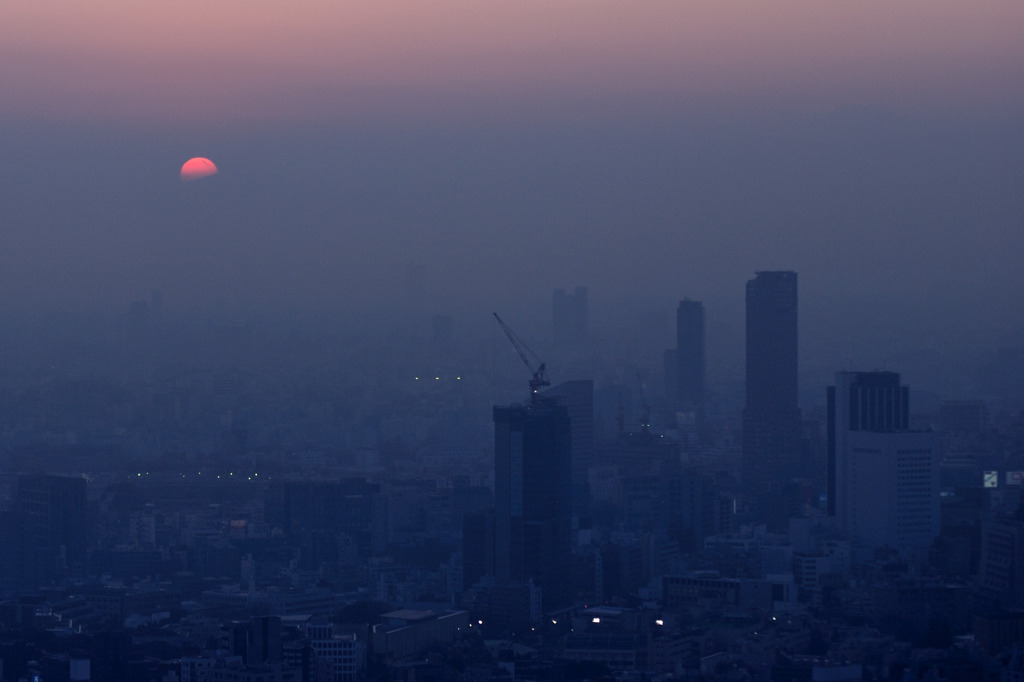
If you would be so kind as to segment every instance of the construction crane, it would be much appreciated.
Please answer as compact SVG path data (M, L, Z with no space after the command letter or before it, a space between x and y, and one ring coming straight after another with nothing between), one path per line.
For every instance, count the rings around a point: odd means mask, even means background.
M522 360L532 374L529 384L531 393L531 400L535 399L540 388L551 386L545 375L546 365L512 330L500 317L495 311L493 315Z

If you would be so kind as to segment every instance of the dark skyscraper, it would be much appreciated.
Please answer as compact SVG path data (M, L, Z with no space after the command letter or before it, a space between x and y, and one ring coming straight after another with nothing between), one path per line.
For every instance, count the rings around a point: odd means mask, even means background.
M578 516L589 516L589 491L588 472L594 458L594 398L593 381L588 379L564 382L544 392L544 397L554 398L568 410L571 428L572 512Z
M746 284L746 399L743 417L743 474L746 491L756 497L782 487L789 479L800 475L800 416L797 397L798 363L797 273L789 271L762 271Z
M586 287L576 287L574 294L568 294L562 289L554 289L552 304L554 343L555 349L560 353L579 353L586 342L588 334L588 292Z
M705 409L705 312L702 302L684 299L678 305L676 319L676 341L675 366L676 376L675 393L677 414L684 420L684 426L693 425L698 431L702 429Z
M22 587L35 588L45 585L54 580L84 571L88 544L86 516L86 482L84 478L47 475L23 475L18 478L15 499L16 513L20 519L21 539L21 551L19 555Z
M570 571L571 525L571 436L569 410L552 399L538 398L530 404L494 408L495 440L495 578L499 585L531 580L542 589L543 610L548 611L569 605L573 599Z
M463 589L469 589L486 576L494 576L496 572L494 564L495 558L494 536L495 528L495 515L493 509L467 513L463 517Z
M274 616L262 615L253 617L247 622L236 622L231 625L232 647L234 654L242 657L246 664L252 666L271 665L280 664L282 657L281 616Z

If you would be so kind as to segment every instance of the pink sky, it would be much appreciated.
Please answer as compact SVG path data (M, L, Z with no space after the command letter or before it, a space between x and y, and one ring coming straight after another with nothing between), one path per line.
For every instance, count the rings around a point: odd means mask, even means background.
M911 110L937 107L988 108L997 112L1020 112L1024 79L1024 1L1007 0L651 0L636 2L600 0L379 0L368 1L186 0L141 3L136 0L92 0L85 2L7 3L0 28L0 112L31 115L195 121L245 119L298 120L405 107L443 110L470 101L499 104L582 99L700 101L711 107L790 102L828 107L867 102Z

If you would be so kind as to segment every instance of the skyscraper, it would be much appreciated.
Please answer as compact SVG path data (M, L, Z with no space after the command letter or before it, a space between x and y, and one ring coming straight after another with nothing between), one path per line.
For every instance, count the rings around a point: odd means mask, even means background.
M686 426L691 425L699 432L703 427L705 404L705 311L702 303L685 298L678 305L676 317L675 389L676 411Z
M498 585L532 581L542 589L543 610L548 611L570 605L573 597L570 569L571 529L571 434L568 408L549 398L538 398L528 405L496 406L493 411L495 427L495 497L494 568Z
M985 601L1005 609L1024 609L1024 497L1020 497L1016 513L1012 516L993 516L982 521L981 552L978 574L978 593Z
M745 488L749 494L756 495L782 487L788 480L801 474L800 449L800 416L797 391L798 372L797 273L789 271L762 271L746 283L746 400L743 415L743 470Z
M19 554L21 572L20 585L26 588L37 588L59 578L84 571L88 543L86 515L86 482L84 478L34 474L18 476L15 498L16 515L19 520L21 550Z
M849 483L846 467L848 433L860 431L883 433L909 430L909 389L900 385L900 374L892 372L838 372L836 376L836 385L827 388L827 490L828 512L830 516L837 516L840 510L845 518L850 493L843 486ZM844 475L839 474L841 468Z
M923 555L939 532L939 484L936 439L934 433L910 431L909 426L909 389L900 385L899 374L891 372L841 372L836 374L836 386L828 388L828 510L836 518L838 527L857 547L867 551L887 546L908 554Z
M553 398L561 405L567 408L570 419L571 442L572 500L572 513L578 516L588 516L590 507L589 470L594 458L594 398L593 379L562 382L543 393L544 397Z

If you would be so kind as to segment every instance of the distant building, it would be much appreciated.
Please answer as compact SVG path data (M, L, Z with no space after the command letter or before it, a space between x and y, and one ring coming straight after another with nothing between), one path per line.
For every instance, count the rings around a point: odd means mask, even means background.
M265 519L269 525L280 528L289 537L307 537L318 531L329 531L333 535L344 533L356 541L360 556L367 557L382 552L387 542L387 498L381 493L380 485L361 478L352 478L333 481L292 481L273 483L266 492Z
M234 654L242 657L246 665L253 666L268 664L280 664L282 659L282 647L281 618L277 616L254 616L247 622L237 622L230 625L229 629L232 639L232 649Z
M677 418L683 421L683 426L699 432L703 429L705 406L705 313L703 303L686 298L679 302L676 317L676 351L674 355L675 375L675 402Z
M181 658L179 676L182 682L205 682L211 679L218 661L211 657L188 656Z
M541 397L529 404L494 408L495 438L495 578L499 585L532 581L542 589L543 611L564 608L575 600L571 580L571 463L572 443L569 410L554 399Z
M686 552L699 551L704 545L704 541L708 536L730 532L732 528L732 500L716 487L712 476L699 468L693 467L663 476L667 485L667 494L666 499L670 510L669 523L676 537L680 538Z
M779 575L762 579L743 579L723 578L714 573L697 572L684 575L662 575L662 596L664 610L671 613L684 613L694 609L703 610L742 609L753 608L766 612L790 610L796 603L796 590L791 577Z
M909 388L900 385L899 374L890 372L841 372L836 374L836 386L828 388L828 510L836 517L838 529L863 550L887 546L907 554L922 555L940 531L939 494L939 467L936 436L932 432L909 431Z
M463 516L463 543L462 566L463 589L467 590L477 584L483 577L495 575L495 516L494 509L468 513Z
M586 344L589 331L588 294L587 287L579 286L571 294L562 289L555 289L553 293L552 305L554 342L555 349L560 353L579 353Z
M461 610L449 610L441 612L403 609L382 614L382 623L373 626L373 645L374 653L390 662L398 662L407 661L420 654L430 646L451 644L459 632L468 631L469 623L468 612Z
M743 415L742 437L744 489L757 502L764 520L776 530L785 527L792 506L779 493L793 478L807 475L800 459L801 418L798 403L798 356L797 273L789 271L762 271L746 283L746 397Z
M849 483L849 473L845 473L848 462L846 448L849 433L856 432L872 432L881 433L904 432L909 430L909 388L900 385L900 374L892 372L841 372L836 374L836 385L827 389L827 432L828 510L830 515L840 517L840 523L848 514L846 508L851 502L850 495L845 486Z
M540 619L543 614L541 604L541 590L530 581L526 583L509 583L499 585L489 578L470 588L463 596L462 605L478 621L482 620L487 632L500 633L522 632Z
M662 597L665 610L672 613L682 613L689 609L697 607L719 609L739 606L740 600L740 580L732 578L724 578L715 573L695 573L687 575L667 575L662 577Z
M20 567L20 584L21 588L36 589L63 577L81 573L86 567L87 529L86 506L86 479L79 477L65 477L50 475L23 475L18 477L14 503L19 532L20 553L17 554Z
M771 668L771 680L804 680L816 682L859 682L864 679L863 665L844 662L837 662L813 656L795 656L788 650L779 649L775 655L775 660Z
M959 435L979 435L984 431L987 425L987 411L984 401L978 400L962 400L958 401L945 401L940 404L939 411L939 421L941 432Z
M590 500L588 475L589 469L594 460L594 392L593 381L588 379L563 382L551 388L543 393L544 397L554 398L557 402L567 408L570 419L572 512L577 516L589 516Z
M330 682L352 682L359 679L366 666L367 650L365 642L358 639L354 633L335 633L333 622L315 622L307 624L307 635L310 641L313 656L316 662L327 669Z
M987 655L994 656L1013 647L1018 649L1024 641L1024 610L982 610L975 613L973 627L976 642ZM1017 661L1018 668L1024 667L1024 661L1020 661L1019 654L1013 658ZM1013 680L1013 677L1002 677L1001 679Z
M977 581L980 595L1003 609L1024 609L1024 498L1022 498L1015 516L988 519L982 522L981 555Z
M663 362L665 383L664 389L665 393L665 397L671 411L675 411L678 398L678 363L677 352L675 348L665 350Z

